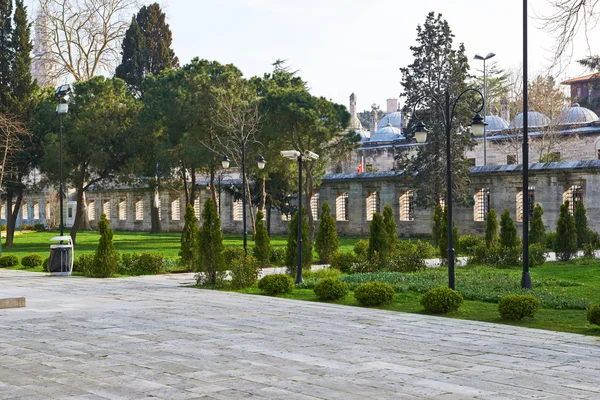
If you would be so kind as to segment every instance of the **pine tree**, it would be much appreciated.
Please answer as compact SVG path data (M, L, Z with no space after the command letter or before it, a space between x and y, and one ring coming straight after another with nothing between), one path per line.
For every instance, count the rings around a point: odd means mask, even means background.
M272 248L270 243L270 239L264 220L264 216L262 211L258 210L256 217L256 233L254 237L255 246L253 250L253 254L255 258L259 261L261 265L269 265Z
M184 218L185 222L184 228L182 233L180 251L179 250L180 265L191 271L197 263L198 255L198 248L197 244L198 236L198 228L197 226L198 220L195 214L194 208L191 204L187 204Z
M0 0L0 112L5 113L10 110L11 100L10 90L12 81L11 70L14 54L14 44L12 38L13 33L11 20L12 16L12 0Z
M546 238L545 227L542 219L543 209L539 203L535 206L530 224L529 235L529 244L539 244L545 247Z
M569 211L569 201L565 201L560 207L560 212L556 229L557 238L553 244L557 258L563 261L571 260L577 251L577 232L574 218Z
M510 248L517 247L519 243L517 235L517 231L514 222L510 216L509 212L506 208L501 215L500 226L500 246L506 248Z
M297 272L297 266L298 244L297 238L298 224L298 212L297 210L287 226L289 231L288 235L286 253L286 262L287 270L290 275L295 276ZM310 230L306 210L303 206L302 209L302 268L309 268L312 262L312 244L309 240L309 236Z
M443 224L443 216L444 212L440 204L438 203L435 208L434 212L433 221L432 235L433 243L436 247L438 245L441 237L442 231L444 229Z
M380 213L376 212L373 215L370 225L370 233L369 240L368 255L372 257L375 253L379 254L380 260L385 260L389 254L390 250L390 243L383 217Z
M438 243L440 254L442 259L448 259L447 249L448 251L448 209L446 205L443 213L442 220L442 224L440 232L440 238ZM458 241L458 235L456 226L455 221L452 221L453 237L454 247L456 250L456 244Z
M30 27L27 17L27 9L24 5L22 0L16 0L16 6L14 16L14 22L15 26L12 36L12 48L14 52L14 56L12 60L11 100L13 113L21 118L25 118L33 108L33 94L35 90L35 84L32 79L31 70L31 54L33 47L31 42Z
M495 247L498 243L498 225L496 213L492 207L488 213L486 223L485 237L486 247L489 248Z
M577 234L577 244L578 248L583 248L584 244L588 243L588 230L588 223L585 206L580 199L576 204L574 215L575 222Z
M315 249L319 255L321 263L330 264L332 257L338 252L339 246L339 241L337 236L336 221L332 216L329 204L326 201L323 203L318 230L315 241Z
M198 259L195 270L204 274L204 283L211 285L217 285L223 277L224 272L223 245L223 238L219 219L212 199L208 199L205 203L202 216L203 220L203 224L198 236Z
M389 242L389 246L390 252L393 252L397 244L397 240L398 236L396 230L396 224L393 213L392 207L389 204L384 207L383 216L385 226L388 237Z
M94 257L90 271L90 275L94 277L101 277L101 278L113 276L116 271L117 271L119 262L119 254L114 250L113 236L113 232L109 225L109 221L103 213L98 223L98 227L100 235L99 243L94 255Z

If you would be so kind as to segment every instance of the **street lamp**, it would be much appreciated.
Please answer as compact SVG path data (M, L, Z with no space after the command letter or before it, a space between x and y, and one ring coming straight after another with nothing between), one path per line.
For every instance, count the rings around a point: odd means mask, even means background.
M445 93L445 99L443 103L434 97L425 95L417 99L413 108L413 115L417 116L416 108L423 99L428 98L432 100L438 106L444 117L444 123L446 138L447 196L447 202L448 212L447 216L448 244L447 254L448 262L449 288L455 289L454 255L452 221L452 203L451 156L450 150L451 136L451 126L454 115L455 108L458 102L465 93L471 92L475 92L481 96L482 102L485 103L483 95L477 89L469 88L460 93L456 99L451 103L448 89ZM485 125L484 119L478 114L484 106L483 104L477 109L471 108L475 115L471 124L473 134L477 135L482 133ZM426 142L427 133L427 129L420 119L414 129L417 142L422 143Z
M529 269L529 234L528 230L529 226L529 193L528 172L529 164L528 131L528 69L527 46L527 0L523 0L523 142L522 146L523 170L523 193L522 197L523 213L523 267L521 285L522 289L532 289L532 284Z
M59 123L60 127L59 136L59 162L60 166L59 179L59 185L60 231L60 236L63 236L64 232L63 197L63 170L62 147L63 122L62 124L63 114L68 114L68 103L74 92L73 86L69 84L64 84L59 86L58 86L55 92L55 97L59 99L59 104L57 105L56 112L59 116Z
M296 150L280 151L281 156L288 159L298 161L298 226L297 241L298 245L297 264L297 272L295 284L303 283L302 272L302 162L303 158L310 160L318 160L319 155L308 150L304 152L304 154Z
M478 54L475 55L474 59L479 60L483 60L484 76L484 122L487 117L487 87L486 64L486 60L493 58L495 55L492 51L484 57ZM484 166L488 165L487 164L486 141L486 135L485 124L484 127L483 133L484 147Z

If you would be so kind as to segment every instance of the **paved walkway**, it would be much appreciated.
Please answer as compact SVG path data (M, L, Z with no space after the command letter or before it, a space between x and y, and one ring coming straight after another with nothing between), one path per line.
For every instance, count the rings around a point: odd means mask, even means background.
M598 338L443 318L178 287L193 281L192 274L170 275L98 280L79 277L51 277L41 274L0 270L0 294L27 297L27 307L0 310L0 399L7 399L193 399L397 399L600 399L600 342Z

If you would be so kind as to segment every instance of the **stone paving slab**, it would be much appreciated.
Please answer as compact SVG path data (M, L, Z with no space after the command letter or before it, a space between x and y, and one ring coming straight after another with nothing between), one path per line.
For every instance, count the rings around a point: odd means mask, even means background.
M135 399L146 398L171 399L406 399L545 399L600 399L600 338L445 318L188 288L193 281L193 274L181 274L113 279L92 279L80 277L51 277L45 274L0 270L0 292L10 296L27 296L27 308L0 309L0 399Z

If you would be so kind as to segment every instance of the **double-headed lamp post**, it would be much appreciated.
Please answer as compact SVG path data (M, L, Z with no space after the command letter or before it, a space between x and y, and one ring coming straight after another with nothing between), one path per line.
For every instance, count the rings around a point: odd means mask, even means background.
M469 92L475 92L481 96L482 102L485 103L483 95L476 89L469 88L460 93L452 103L448 91L445 92L445 100L442 102L431 96L421 96L415 103L413 110L413 115L417 116L416 109L420 102L427 98L433 100L443 114L446 139L447 204L448 210L447 216L448 244L447 254L448 262L449 288L455 289L454 253L452 221L452 202L451 153L450 149L451 141L451 126L454 115L456 105L463 95ZM471 110L475 113L471 125L473 135L477 137L482 137L485 124L484 120L479 113L483 108L485 104L482 104L479 108ZM418 143L424 143L427 138L427 134L428 130L419 118L418 122L414 129L416 139Z
M298 223L297 242L298 246L297 263L297 271L295 284L303 283L302 270L302 163L303 159L311 160L313 161L318 159L319 155L310 151L305 151L302 153L296 150L280 151L280 154L285 158L292 160L297 160L298 164Z
M60 127L59 134L59 191L60 225L60 236L63 236L64 232L63 196L63 169L62 144L63 122L62 124L63 114L68 114L68 103L74 92L73 86L69 84L65 84L58 86L55 92L55 97L59 99L59 104L57 105L56 112L59 116L59 123Z
M483 61L484 79L484 122L487 117L487 85L486 64L486 60L493 58L495 55L492 51L484 57L478 54L474 55L474 59ZM483 135L484 145L484 166L488 165L487 164L486 139L486 130L484 125Z

